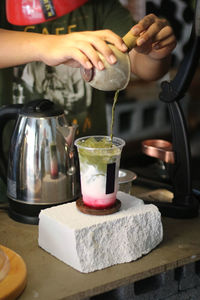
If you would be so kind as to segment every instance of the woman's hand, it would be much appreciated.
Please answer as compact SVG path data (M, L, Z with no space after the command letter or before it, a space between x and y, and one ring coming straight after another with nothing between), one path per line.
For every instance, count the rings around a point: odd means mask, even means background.
M148 81L157 80L163 77L169 70L171 62L171 55L172 50L176 47L177 42L172 28L169 24L166 19L161 19L153 14L149 14L139 21L139 23L132 27L130 31L133 35L138 37L136 42L137 46L129 52L131 64L131 68L132 72L142 79Z
M59 36L51 35L43 36L42 46L41 48L39 60L43 61L45 64L53 66L61 64L66 64L73 67L80 67L81 64L85 69L89 69L94 66L100 70L104 69L104 65L99 56L97 51L101 53L110 64L116 63L116 58L110 47L108 46L107 42L114 44L117 48L123 52L127 52L127 48L122 39L116 34L110 30L101 30L97 31L89 31L77 32L64 35L57 35Z
M152 58L156 60L160 60L168 56L171 52L176 46L177 42L172 28L166 19L162 19L153 14L146 15L142 20L140 20L138 24L132 27L131 31L133 35L138 36L137 43L137 47L133 49L141 54L145 54Z

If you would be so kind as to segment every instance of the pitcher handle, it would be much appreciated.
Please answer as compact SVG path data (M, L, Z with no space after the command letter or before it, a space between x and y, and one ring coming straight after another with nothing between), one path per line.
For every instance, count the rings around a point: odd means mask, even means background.
M16 120L19 113L23 105L24 104L12 104L8 105L5 105L0 107L0 176L3 180L5 184L7 181L7 177L6 179L8 161L7 157L5 155L3 140L3 137L4 129L7 123L12 120Z

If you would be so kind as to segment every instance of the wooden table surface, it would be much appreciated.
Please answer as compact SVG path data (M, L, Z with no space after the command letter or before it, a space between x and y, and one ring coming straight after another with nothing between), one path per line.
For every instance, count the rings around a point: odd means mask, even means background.
M100 271L84 274L72 268L49 254L38 246L38 226L19 223L11 219L4 210L0 210L0 244L9 248L18 253L24 260L27 266L28 274L27 286L19 298L19 300L30 300L34 299L42 300L46 299L50 300L69 299L81 299L102 293L138 280L146 278L186 264L200 260L200 240L199 236L200 224L200 217L186 220L167 218L162 218L164 233L164 238L161 244L148 254L137 260L130 263L126 263L113 266ZM70 247L70 245L65 246Z

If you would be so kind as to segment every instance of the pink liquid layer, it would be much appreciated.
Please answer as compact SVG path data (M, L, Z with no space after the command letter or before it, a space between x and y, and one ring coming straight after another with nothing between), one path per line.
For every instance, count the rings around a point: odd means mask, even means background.
M84 204L90 207L97 209L103 209L111 207L115 204L116 199L116 195L115 194L111 197L107 198L96 198L85 195L83 195L83 200Z

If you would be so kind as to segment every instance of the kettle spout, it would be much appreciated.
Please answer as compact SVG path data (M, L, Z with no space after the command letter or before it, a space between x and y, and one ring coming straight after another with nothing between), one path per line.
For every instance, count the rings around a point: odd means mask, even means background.
M68 126L68 134L65 138L66 142L70 148L71 150L74 146L74 143L76 131L78 127L78 125L74 124L72 126Z
M66 124L65 124L62 126L58 124L58 129L60 133L61 133L64 138L68 148L71 150L72 150L74 146L74 142L76 131L78 127L77 123L70 126Z

